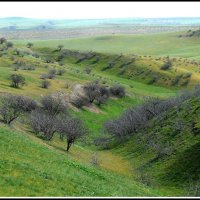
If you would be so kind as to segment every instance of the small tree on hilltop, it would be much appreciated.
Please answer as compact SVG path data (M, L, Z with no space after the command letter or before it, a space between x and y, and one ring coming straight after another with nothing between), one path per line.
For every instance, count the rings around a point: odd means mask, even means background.
M19 87L24 85L25 83L25 79L22 75L18 74L13 74L10 76L11 86L15 88L19 88Z

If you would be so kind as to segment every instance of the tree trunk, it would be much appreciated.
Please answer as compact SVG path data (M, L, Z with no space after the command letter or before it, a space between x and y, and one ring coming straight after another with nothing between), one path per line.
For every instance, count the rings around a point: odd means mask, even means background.
M73 140L68 140L67 143L67 150L68 152L73 142Z
M71 143L68 143L67 146L67 150L68 152L71 146Z

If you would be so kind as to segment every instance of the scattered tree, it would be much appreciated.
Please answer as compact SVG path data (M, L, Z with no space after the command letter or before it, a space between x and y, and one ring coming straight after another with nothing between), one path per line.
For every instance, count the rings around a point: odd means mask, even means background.
M37 108L37 103L33 100L29 98L22 96L7 94L9 95L4 95L2 98L1 96L0 112L1 119L4 123L9 124L15 120L22 114L25 112L29 112Z
M25 83L25 79L22 75L18 74L13 74L10 76L11 86L15 88L19 88L19 87L24 85Z
M58 129L58 132L64 136L62 137L66 137L67 141L67 150L68 152L71 146L76 140L81 138L82 137L86 134L86 129L85 129L81 120L74 118L73 118L66 117L61 120L60 121Z

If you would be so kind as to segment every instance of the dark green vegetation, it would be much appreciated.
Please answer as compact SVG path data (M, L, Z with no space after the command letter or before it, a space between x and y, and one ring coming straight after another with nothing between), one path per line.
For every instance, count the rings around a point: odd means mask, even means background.
M10 122L10 126L5 126L6 120L2 120L0 134L1 150L0 165L1 172L0 182L0 196L199 196L199 124L198 120L200 103L198 88L190 93L186 92L181 98L176 97L178 91L186 88L190 89L199 82L199 61L186 58L197 56L199 44L195 38L178 38L177 34L168 34L137 36L111 36L60 41L35 41L13 42L13 46L5 45L4 40L0 47L2 48L0 60L0 84L1 98L7 93L23 95L34 99L15 101L2 101L1 108L12 117L12 113L17 114L15 119ZM65 110L62 106L52 115L49 109L45 109L41 99L51 100L49 94L57 95L58 90L67 106L67 113L57 112ZM26 84L19 88L12 87L10 80L11 74L18 74L25 78ZM74 129L74 124L80 124L87 129L87 134L70 143L71 139L69 132L80 133L79 129ZM142 106L133 121L123 119L123 113L128 110L137 108ZM112 132L110 128L104 128L104 124L120 119L116 132ZM123 41L125 41L137 51L132 54L126 52L118 53L124 50ZM57 128L47 129L52 125L57 124L57 117L63 119ZM155 104L144 104L149 97L156 98ZM143 108L153 108L153 114L146 115ZM83 98L75 104L71 103L73 98L78 96ZM156 107L161 102L171 102L165 107ZM32 105L32 110L27 110L22 101ZM121 45L121 49L115 48L112 44ZM69 49L77 49L82 47L81 51ZM91 49L92 45L99 50ZM163 41L163 45L159 45L160 41ZM126 122L133 122L126 126ZM37 102L38 107L32 102ZM29 123L30 118L34 123ZM100 41L102 46L98 46ZM53 100L53 105L57 104ZM175 101L170 98L174 97Z

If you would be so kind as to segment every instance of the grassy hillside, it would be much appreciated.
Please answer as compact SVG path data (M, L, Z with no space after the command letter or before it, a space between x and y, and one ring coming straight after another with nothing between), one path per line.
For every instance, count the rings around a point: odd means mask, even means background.
M78 162L71 159L73 156L73 151L70 156L64 152L59 151L46 145L43 142L31 139L27 134L8 128L1 126L0 133L0 146L1 150L0 165L1 173L0 184L1 188L0 192L0 196L69 196L156 196L161 195L158 191L147 188L133 181L131 177L121 175L111 171L94 167L89 164L81 164Z
M2 172L0 180L0 196L175 196L196 195L192 189L196 187L199 173L199 145L199 124L198 120L200 103L198 98L192 98L185 102L178 111L174 108L167 112L164 118L152 120L148 129L141 133L144 137L132 136L129 141L110 149L104 150L97 149L93 140L102 135L102 126L107 120L117 117L128 108L141 104L148 97L157 97L163 99L174 96L180 89L189 88L198 83L200 79L199 62L183 58L173 58L178 56L198 58L198 41L193 38L178 38L174 33L144 36L115 36L59 41L33 41L34 45L31 49L24 46L28 41L14 43L14 47L6 48L1 44L2 51L0 55L0 93L7 93L22 94L38 100L41 96L61 90L69 95L75 84L83 84L97 79L103 85L111 86L115 84L120 84L125 87L126 96L122 98L111 98L100 106L93 104L89 107L83 107L79 109L69 109L70 114L81 119L88 129L88 136L75 144L70 151L66 154L66 141L60 141L59 135L55 135L51 141L44 141L31 132L30 127L24 125L24 118L20 118L11 127L0 124L0 168ZM159 136L158 140L163 145L166 141L170 143L175 151L169 156L154 161L155 151L147 145L148 138ZM65 73L49 80L51 84L48 89L41 88L41 74L46 74L51 69L65 69ZM26 85L17 89L10 86L9 76L15 73L23 75L26 80ZM172 65L167 71L160 69L168 59ZM127 44L127 49L134 48L138 51L127 55L124 44ZM96 167L90 164L96 155L100 162ZM181 131L175 132L180 120L185 125ZM93 52L72 51L67 49L93 50ZM58 44L64 44L65 48L61 50L57 49ZM172 52L171 56L167 58L168 52ZM87 68L92 71L87 73ZM196 49L195 53L190 51ZM119 54L122 50L124 54Z
M79 50L84 51L92 51L104 53L125 54L138 54L143 55L162 56L181 57L195 59L199 60L200 59L199 55L200 51L200 42L199 38L193 38L177 37L181 34L186 32L176 32L174 33L163 33L155 34L133 35L110 35L104 36L79 38L60 40L46 40L40 41L34 40L35 45L43 47L45 46L50 47L54 47L59 44L63 44L67 49ZM19 41L15 41L20 44L24 44L27 42Z
M114 151L122 155L127 159L131 161L133 168L135 178L147 185L164 187L167 188L179 189L181 188L185 190L184 196L199 196L200 165L199 161L200 143L199 127L200 103L199 97L193 97L184 101L180 107L176 107L171 109L162 115L155 118L149 122L149 126L137 134L135 132L129 140L121 145L115 146ZM157 159L156 155L165 149L169 152L164 156Z

